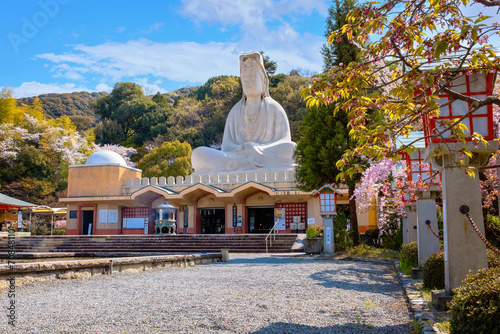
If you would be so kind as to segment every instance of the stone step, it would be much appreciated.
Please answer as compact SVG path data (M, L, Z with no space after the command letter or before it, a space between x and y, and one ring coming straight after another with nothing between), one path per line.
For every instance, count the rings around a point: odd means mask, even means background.
M226 248L233 252L265 252L266 246L266 235L259 235L242 234L238 235L169 235L111 236L44 236L22 237L16 238L15 252L126 252L130 251L135 252L197 252L220 251L220 249ZM290 252L297 235L292 234L276 235L273 245L268 247L270 252ZM8 238L0 238L0 253L8 252Z

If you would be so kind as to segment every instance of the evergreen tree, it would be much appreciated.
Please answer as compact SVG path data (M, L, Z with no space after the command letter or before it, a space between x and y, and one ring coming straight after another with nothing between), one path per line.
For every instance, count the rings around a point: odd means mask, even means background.
M326 73L330 70L332 66L342 63L347 64L352 61L356 60L356 57L360 50L354 45L350 43L345 35L343 35L341 41L333 40L331 44L325 43L322 47L320 51L323 57L324 64L323 69ZM357 3L357 0L333 0L333 4L329 9L329 15L326 20L327 27L324 35L327 40L333 31L341 29L347 22L346 15L353 10Z
M272 61L269 56L264 54L264 51L260 51L261 56L262 55L264 63L265 70L269 78L271 76L276 72L277 68L277 63L276 61Z
M304 122L299 130L301 137L297 144L295 158L298 165L296 169L296 175L299 188L308 191L317 189L325 183L336 184L342 183L349 186L349 209L351 225L353 232L353 245L359 245L359 235L355 201L352 197L356 183L360 177L359 173L348 179L338 180L337 176L342 172L336 166L337 161L341 159L346 149L354 147L355 143L349 137L348 117L345 111L341 110L335 111L335 104L309 108L305 117ZM324 58L324 67L328 70L331 66L343 63L347 64L355 60L359 48L345 40L324 46L321 52ZM330 14L327 20L326 37L330 35L332 30L342 26L346 20L346 15L355 4L355 0L346 0L341 4L338 0L334 0L334 5L330 9Z

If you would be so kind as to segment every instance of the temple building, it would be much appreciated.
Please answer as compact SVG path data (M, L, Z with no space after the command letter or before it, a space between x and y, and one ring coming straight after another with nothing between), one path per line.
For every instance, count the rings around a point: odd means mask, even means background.
M320 213L320 199L297 189L293 171L269 172L249 172L229 173L222 172L202 176L143 178L141 170L129 167L121 156L111 151L100 151L95 153L82 165L74 165L69 167L68 188L68 196L59 200L67 205L67 235L78 235L155 234L155 209L166 201L177 209L176 222L176 233L217 234L244 233L268 233L275 223L275 209L284 209L285 227L278 227L278 233L303 233L308 224L323 225ZM360 233L364 232L369 228L375 228L377 219L375 211L357 215ZM337 198L337 206L348 205L347 188L337 188L344 196Z
M149 234L165 232L162 228L154 228L159 220L164 225L164 218L160 218L158 213L171 207L170 225L174 224L176 233L204 234L269 233L275 225L278 233L304 233L309 224L323 225L322 208L332 205L336 207L348 204L347 188L337 188L323 187L324 191L340 192L341 196L319 195L315 192L309 193L299 190L295 182L295 166L293 154L296 145L291 139L288 117L282 107L269 96L269 83L264 67L262 56L257 51L240 55L240 70L243 94L242 98L231 110L226 121L221 150L200 146L194 150L191 159L195 172L187 177L161 177L143 178L141 170L127 166L123 158L114 152L106 151L95 152L83 165L69 166L68 196L59 200L67 205L67 234L78 235ZM370 212L357 215L360 234L377 226L377 212Z

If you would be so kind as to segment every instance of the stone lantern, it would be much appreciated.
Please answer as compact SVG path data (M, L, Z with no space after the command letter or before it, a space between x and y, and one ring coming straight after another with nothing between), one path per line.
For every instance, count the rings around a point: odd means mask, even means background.
M486 247L482 240L477 235L466 216L460 212L460 207L465 205L470 209L469 213L479 230L484 236L484 228L478 168L487 163L490 156L498 147L498 143L494 140L492 105L481 108L464 118L462 122L469 128L469 136L466 143L453 141L450 131L445 131L441 137L427 138L424 158L432 163L433 167L440 169L442 178L445 268L445 289L447 294L452 294L452 290L459 286L470 270L475 271L482 268L487 268ZM492 95L495 78L495 73L464 73L452 82L451 89L461 94L475 98L482 99ZM438 117L430 116L424 120L424 132L427 136L436 134L446 126L442 121L460 118L469 111L470 103L456 100L449 103L451 99L449 95L441 94L436 102L441 106ZM472 136L474 132L481 134L488 141L487 145L472 142ZM464 167L472 167L476 177L471 177L464 172ZM464 145L468 146L473 156L464 155L461 151ZM457 166L458 161L463 167ZM439 156L432 153L439 152Z
M334 236L333 219L336 214L337 200L337 196L342 194L337 190L327 184L326 184L311 194L312 196L317 197L319 200L320 213L323 218L324 222L324 248L323 253L329 255L335 254L334 240Z
M176 229L177 209L173 206L169 204L166 201L162 204L158 205L155 209L156 213L155 226L155 234L159 235L166 234L176 234Z

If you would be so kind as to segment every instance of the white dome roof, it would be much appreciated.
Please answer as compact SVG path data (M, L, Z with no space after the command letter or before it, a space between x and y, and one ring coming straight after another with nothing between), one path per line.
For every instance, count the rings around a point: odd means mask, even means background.
M118 165L122 166L127 167L127 165L125 161L120 155L115 152L106 150L102 150L95 153L90 156L87 160L84 165Z

